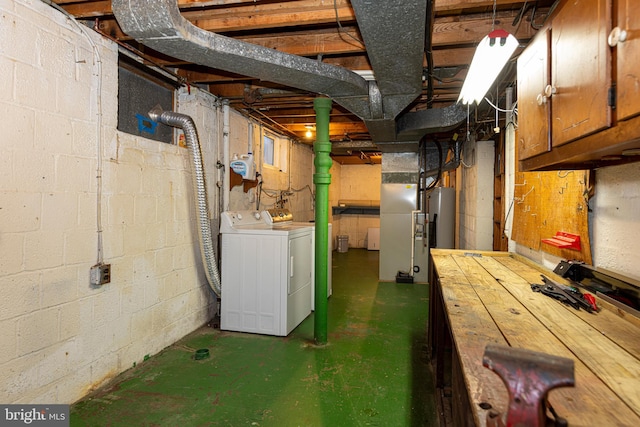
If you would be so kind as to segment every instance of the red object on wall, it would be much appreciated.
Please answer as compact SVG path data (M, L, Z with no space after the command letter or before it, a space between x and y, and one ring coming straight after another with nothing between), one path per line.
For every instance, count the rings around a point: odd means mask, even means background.
M581 250L580 236L575 234L558 231L554 237L542 239L542 242L559 248L565 249L569 249L579 251Z

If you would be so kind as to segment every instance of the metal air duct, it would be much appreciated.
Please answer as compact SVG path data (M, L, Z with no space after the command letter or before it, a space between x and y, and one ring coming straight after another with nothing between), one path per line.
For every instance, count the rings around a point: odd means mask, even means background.
M148 47L175 58L328 96L364 121L375 143L384 142L391 144L398 141L398 134L404 131L396 122L396 117L421 93L426 21L427 0L408 0L401 2L372 2L368 0L352 0L360 31L363 36L376 81L369 81L347 69L237 40L204 30L192 24L181 15L176 0L112 0L112 10L123 31ZM403 140L412 142L404 145L417 152L417 144L422 134L431 133L430 128L414 129ZM436 120L426 120L430 125Z
M160 106L155 106L148 114L151 119L160 123L179 128L183 130L192 162L192 176L193 184L196 195L197 220L199 227L199 243L206 279L214 293L219 297L221 296L221 283L220 274L218 270L208 214L209 212L205 178L200 144L195 124L190 116L170 111L163 111Z

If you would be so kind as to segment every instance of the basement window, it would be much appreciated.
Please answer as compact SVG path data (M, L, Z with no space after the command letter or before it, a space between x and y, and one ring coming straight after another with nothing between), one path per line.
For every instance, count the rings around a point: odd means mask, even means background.
M168 78L157 72L124 55L120 55L118 73L118 118L117 129L126 133L166 143L174 143L174 132L172 127L156 123L149 118L148 113L155 105L160 105L163 110L173 111L175 86Z
M263 139L263 164L268 168L273 168L278 170L281 172L286 172L288 168L288 140L285 138L280 138L270 134L264 134Z
M274 153L275 147L275 139L268 135L264 135L263 142L263 163L271 166L275 166L275 157Z

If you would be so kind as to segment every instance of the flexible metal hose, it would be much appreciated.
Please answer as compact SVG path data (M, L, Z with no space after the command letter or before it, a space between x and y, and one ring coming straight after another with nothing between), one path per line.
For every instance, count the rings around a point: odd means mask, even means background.
M208 205L206 191L206 185L200 144L195 124L190 116L170 111L163 111L161 107L157 106L148 113L152 120L174 127L178 127L183 130L188 149L192 160L192 171L193 185L197 192L196 203L198 226L200 231L199 236L200 252L205 268L205 275L211 288L217 296L221 297L221 281L214 250L208 211Z

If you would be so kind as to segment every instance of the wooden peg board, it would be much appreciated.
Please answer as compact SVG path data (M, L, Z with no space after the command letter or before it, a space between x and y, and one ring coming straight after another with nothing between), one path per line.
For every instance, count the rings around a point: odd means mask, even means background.
M590 172L581 170L568 171L528 172L516 172L514 195L513 211L514 217L512 239L520 244L535 250L540 250L566 259L583 261L588 264L592 264L588 227L588 197L590 186ZM541 239L555 236L558 231L580 235L581 247L580 251L558 248L541 242Z

